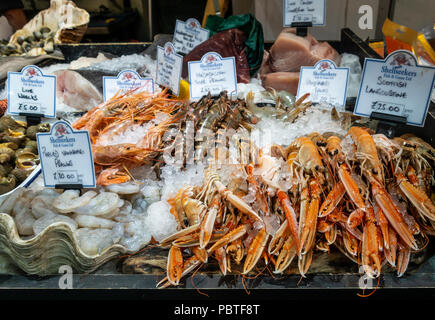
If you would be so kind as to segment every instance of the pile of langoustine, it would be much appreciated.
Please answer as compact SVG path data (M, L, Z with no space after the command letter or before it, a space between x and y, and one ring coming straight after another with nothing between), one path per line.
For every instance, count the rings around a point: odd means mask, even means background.
M183 101L172 98L164 91L155 94L131 91L119 95L93 108L73 124L74 129L88 130L91 141L98 184L104 186L126 182L134 178L131 171L145 165L156 165L164 161L163 156L165 151L176 159L184 159L185 133L190 130L197 135L194 142L198 158L204 158L207 153L207 135L220 129L238 128L240 126L248 128L257 121L256 117L248 110L244 101L240 99L230 99L224 91L217 98L207 94L200 101L189 104ZM175 132L172 137L171 130Z
M179 231L160 242L161 247L169 247L166 277L158 283L159 287L178 285L182 277L197 269L211 257L216 259L223 274L229 272L234 264L242 266L242 274L247 274L263 262L271 264L275 273L284 273L293 260L297 259L299 272L303 277L308 272L315 250L328 251L332 244L353 261L361 265L368 276L374 278L380 275L382 266L386 263L397 269L397 276L402 276L407 268L411 253L422 249L427 243L429 235L435 235L435 207L430 198L435 158L435 150L421 139L412 136L390 139L381 134L372 134L365 128L351 127L345 137L321 135L317 133L295 139L288 147L273 146L268 150L251 148L249 163L221 166L213 158L209 163L202 186L183 186L170 202L173 213L179 224ZM230 180L222 177L223 170L229 170L233 166Z
M95 107L73 123L74 129L88 130L91 142L98 184L104 186L129 181L131 177L129 170L142 165L149 164L159 151L163 134L167 129L177 118L177 112L184 105L181 101L169 98L165 92L154 94L142 91L138 92L130 91L124 94L120 94L105 102Z

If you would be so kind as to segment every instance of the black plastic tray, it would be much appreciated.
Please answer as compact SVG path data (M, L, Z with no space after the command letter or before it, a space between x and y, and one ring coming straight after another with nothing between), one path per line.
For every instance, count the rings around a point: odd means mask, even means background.
M127 55L144 52L143 51L152 44L149 42L124 42L120 43L95 43L63 44L59 44L58 47L63 54L66 64L83 56L92 57L96 57L100 52L105 53L111 54L115 56Z

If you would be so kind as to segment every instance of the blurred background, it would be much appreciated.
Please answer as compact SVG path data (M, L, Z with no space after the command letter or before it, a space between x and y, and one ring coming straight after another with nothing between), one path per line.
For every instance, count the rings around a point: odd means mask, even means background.
M252 13L262 23L266 42L273 42L282 28L282 14L283 0L156 0L75 0L76 4L91 14L90 24L82 42L111 42L152 41L154 35L162 33L171 34L175 27L175 19L185 20L192 17L202 22L208 13L227 16L233 14ZM348 27L356 33L360 38L373 40L382 39L382 24L387 17L397 23L405 25L417 31L435 20L435 0L327 0L326 26L311 28L310 32L319 40L340 40L340 30L344 27ZM50 0L22 0L26 17L30 19L41 10L49 6ZM373 10L373 29L359 29L358 22L362 14L358 13L359 8L364 5L369 5ZM6 38L13 30L3 21L7 19L1 17L0 37Z

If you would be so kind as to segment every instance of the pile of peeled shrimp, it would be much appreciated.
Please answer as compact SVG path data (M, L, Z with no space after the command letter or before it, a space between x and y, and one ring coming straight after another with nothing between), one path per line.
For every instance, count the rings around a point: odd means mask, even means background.
M301 276L308 274L315 251L329 252L332 245L361 267L369 277L377 278L386 264L396 269L399 277L405 273L412 253L420 250L426 246L430 235L435 234L435 207L430 198L435 150L419 138L411 136L390 139L381 134L372 134L368 129L352 126L344 137L335 135L323 136L317 133L297 138L288 146L275 145L250 154L246 163L236 163L221 165L211 158L202 186L185 186L170 200L171 210L178 222L179 231L160 242L160 246L169 248L167 275L157 286L163 287L179 284L181 278L213 259L217 261L221 271L224 275L236 266L245 274L256 272L268 264L275 273L284 273L295 259Z
M0 203L0 212L9 214L13 217L19 235L24 238L31 238L43 232L46 228L54 223L61 222L69 226L74 235L81 250L88 255L98 255L113 244L119 244L132 251L138 250L152 239L147 227L147 217L145 213L150 204L160 199L158 188L149 187L142 189L138 183L126 183L97 188L92 190L57 190L45 188L19 188Z

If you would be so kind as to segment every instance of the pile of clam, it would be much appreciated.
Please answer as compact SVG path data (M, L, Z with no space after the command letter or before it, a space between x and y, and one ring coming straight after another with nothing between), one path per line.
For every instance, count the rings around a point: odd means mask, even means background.
M37 166L39 162L38 150L36 140L36 133L41 132L48 132L50 128L49 124L45 123L29 126L24 122L15 120L9 116L4 116L0 118L0 194L7 193L24 181Z
M34 56L47 53L52 53L54 50L54 40L55 32L51 31L48 27L45 26L40 29L25 37L23 36L18 36L15 43L4 43L0 44L0 55L20 55L25 54L29 55Z

